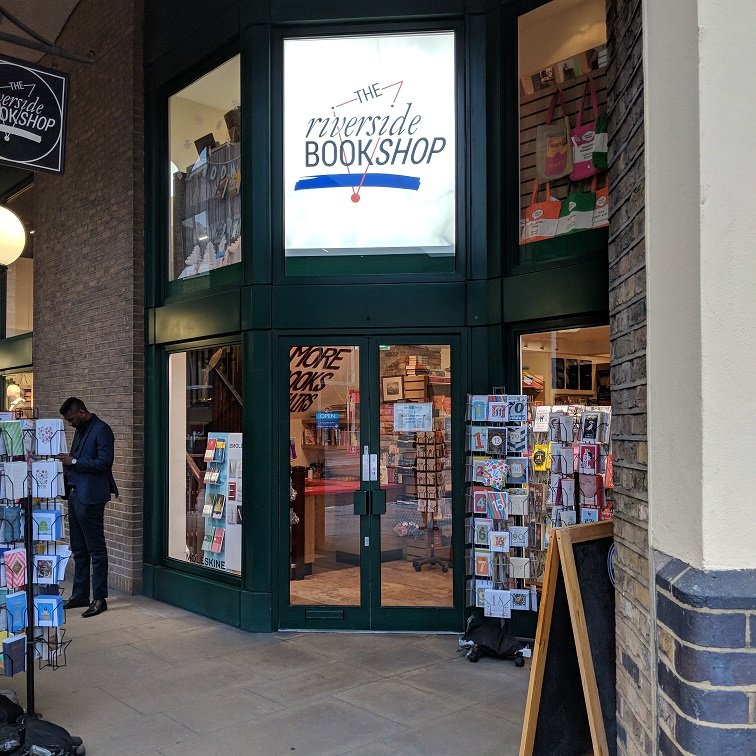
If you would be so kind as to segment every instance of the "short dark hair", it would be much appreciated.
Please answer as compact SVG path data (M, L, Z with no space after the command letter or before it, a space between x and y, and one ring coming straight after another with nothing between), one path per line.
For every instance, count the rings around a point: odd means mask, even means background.
M68 397L60 408L60 414L64 416L71 411L78 411L82 410L86 413L88 411L84 402L80 399L76 397Z

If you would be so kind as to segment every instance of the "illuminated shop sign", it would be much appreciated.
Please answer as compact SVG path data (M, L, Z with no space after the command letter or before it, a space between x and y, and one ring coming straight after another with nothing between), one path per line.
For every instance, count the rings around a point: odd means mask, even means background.
M68 75L62 72L49 69L11 58L0 57L0 163L33 171L43 171L62 174L64 169L65 133L66 112L68 92Z
M423 253L433 255L453 255L455 247L455 181L456 169L454 61L454 34L450 32L284 40L285 248L288 256Z

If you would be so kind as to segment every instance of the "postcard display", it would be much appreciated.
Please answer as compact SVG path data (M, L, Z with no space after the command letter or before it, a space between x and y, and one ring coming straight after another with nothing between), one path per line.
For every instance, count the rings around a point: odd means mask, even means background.
M537 406L532 409L531 496L533 500L536 519L536 536L539 542L538 567L541 573L545 564L545 555L553 527L612 519L613 503L611 496L613 481L610 439L611 409L607 406L589 407L575 405Z
M535 546L535 524L528 487L529 479L529 438L527 397L523 395L505 395L502 389L494 389L494 395L468 395L466 441L467 458L466 477L468 483L466 529L467 601L468 605L482 609L485 616L510 618L512 611L537 611L537 599L532 552Z
M203 563L241 573L242 492L242 433L209 433L204 459L206 466L204 474L205 495L202 513L204 521L204 530L202 546Z
M553 528L610 519L614 516L611 492L613 482L610 440L611 409L607 406L587 407L580 405L548 406L529 406L526 395L489 394L468 396L467 419L467 480L466 559L468 576L467 593L468 605L483 609L484 615L509 618L512 611L538 610L536 585L543 577L546 553Z
M23 671L27 672L27 710L34 712L33 674L35 658L40 666L56 668L66 665L66 650L70 642L65 636L63 600L59 584L64 580L66 568L71 552L67 545L60 543L64 536L63 496L64 492L63 467L55 455L68 452L62 419L0 420L0 637L2 641L0 664L2 674L9 677Z

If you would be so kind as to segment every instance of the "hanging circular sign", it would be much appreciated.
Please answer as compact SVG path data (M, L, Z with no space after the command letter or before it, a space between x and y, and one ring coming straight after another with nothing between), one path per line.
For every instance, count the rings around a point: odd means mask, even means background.
M32 170L63 173L64 161L66 106L68 91L68 75L62 72L44 68L15 59L0 56L0 163Z

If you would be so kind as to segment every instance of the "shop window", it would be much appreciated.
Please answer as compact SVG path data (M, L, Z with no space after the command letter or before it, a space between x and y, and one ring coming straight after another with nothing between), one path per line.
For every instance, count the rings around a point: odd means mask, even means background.
M238 345L225 345L174 353L169 356L168 480L169 496L168 557L235 574L241 573L242 478L242 441L241 350Z
M569 329L521 335L521 360L523 393L528 395L532 403L539 405L610 405L610 376L609 371L610 355L609 326Z
M3 374L4 388L4 411L13 413L18 417L32 417L34 403L33 396L33 375L31 371L22 371Z
M241 261L241 230L240 68L238 55L169 98L170 221L168 274L170 280L193 278L203 275L211 277L219 271Z
M609 214L606 162L606 25L604 0L554 0L520 17L518 29L519 83L519 129L520 151L519 194L520 238L518 262L525 265L605 255Z
M336 275L382 273L454 272L456 243L456 148L455 37L452 31L445 32L284 39L284 241L287 275Z
M26 244L21 256L5 270L5 338L33 332L33 310L34 294L33 283L35 218L34 213L34 193L32 183L10 198L4 203L24 224L26 231Z

